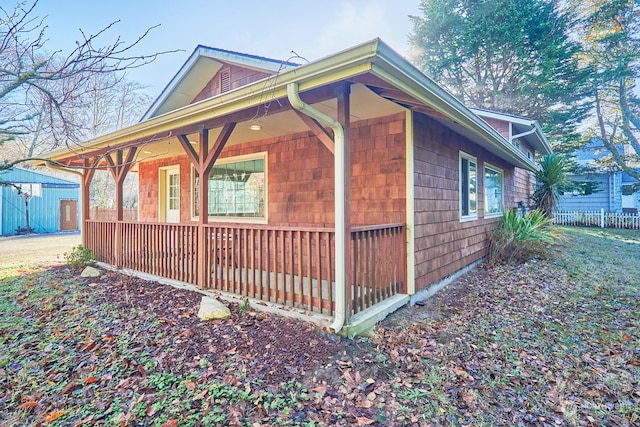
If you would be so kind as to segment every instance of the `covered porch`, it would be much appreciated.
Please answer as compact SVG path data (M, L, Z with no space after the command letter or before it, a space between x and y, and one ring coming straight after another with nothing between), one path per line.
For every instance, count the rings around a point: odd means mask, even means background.
M256 115L266 105L263 97L250 93L236 105L222 108L226 94L185 107L180 111L166 113L135 126L98 139L91 145L54 158L58 162L82 171L83 244L96 253L100 261L126 271L137 272L191 284L201 289L225 293L329 317L330 329L337 332L356 315L395 296L408 294L407 243L407 202L405 190L407 159L405 149L411 138L404 128L404 120L411 120L411 112L380 95L368 85L373 81L387 87L382 80L364 76L306 88L301 83L288 83L283 89L272 92L267 113ZM255 221L250 218L217 220L211 213L210 180L196 177L208 176L224 153L249 153L262 151L270 169L279 164L285 169L303 169L284 175L290 183L298 179L300 186L287 185L287 196L267 194L267 211L263 219ZM127 175L160 163L164 159L181 159L180 180L190 180L191 188L178 185L177 192L191 201L174 218L169 215L171 184L160 184L159 194L153 196L160 207L155 217L139 206L137 222L125 217L123 205L123 184ZM109 171L115 183L115 209L108 219L91 218L90 201L91 180L97 170ZM260 148L262 140L279 141L287 135L309 134L302 150L299 141L278 152ZM377 123L394 116L395 135L386 135L376 130ZM322 203L300 194L321 184ZM307 203L315 203L313 213L295 214L289 211L304 211ZM371 181L366 168L376 168L377 180ZM359 148L353 148L351 132L354 128ZM320 153L318 160L305 158L312 153ZM268 194L274 189L272 182L265 186ZM392 214L386 213L387 205L396 208ZM297 203L286 203L296 194ZM327 200L334 208L325 210ZM334 183L327 188L327 178Z

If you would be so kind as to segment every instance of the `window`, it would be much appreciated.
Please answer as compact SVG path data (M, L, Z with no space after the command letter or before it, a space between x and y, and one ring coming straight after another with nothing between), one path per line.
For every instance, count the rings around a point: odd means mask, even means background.
M213 217L266 219L265 210L265 164L266 154L258 158L254 157L249 159L237 161L227 161L227 159L215 164L208 177L208 215ZM194 207L194 216L198 216L199 208L199 176L194 171Z
M461 220L477 219L477 162L475 158L460 151L460 212Z
M179 205L180 198L179 195L180 189L179 178L179 174L169 174L168 187L169 192L168 197L168 201L169 209L175 210L179 210L180 206Z
M485 203L485 217L498 216L502 214L503 210L503 172L499 169L485 164L484 173Z

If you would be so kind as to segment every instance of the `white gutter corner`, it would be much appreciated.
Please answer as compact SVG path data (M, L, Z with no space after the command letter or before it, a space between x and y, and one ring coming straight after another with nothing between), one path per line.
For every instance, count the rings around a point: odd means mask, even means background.
M345 207L344 198L345 194L344 181L344 162L345 158L344 129L338 121L330 117L306 103L299 97L299 87L297 83L288 83L287 88L288 99L293 108L322 123L331 127L334 132L335 153L334 158L335 178L334 176L335 196L334 206L335 212L335 279L336 285L335 300L336 308L334 321L329 327L337 334L344 325L346 318L346 307L345 303L346 283L345 258L346 250L345 219Z

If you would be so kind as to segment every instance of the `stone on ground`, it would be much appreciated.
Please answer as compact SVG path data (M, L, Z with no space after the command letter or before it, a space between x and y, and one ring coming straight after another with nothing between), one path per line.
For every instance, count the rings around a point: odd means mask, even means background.
M207 296L203 296L198 313L199 318L204 321L208 320L221 319L226 319L231 317L231 313L228 307L227 307L214 298Z
M101 271L91 266L87 266L81 273L81 277L87 278L90 277L100 277L101 275Z

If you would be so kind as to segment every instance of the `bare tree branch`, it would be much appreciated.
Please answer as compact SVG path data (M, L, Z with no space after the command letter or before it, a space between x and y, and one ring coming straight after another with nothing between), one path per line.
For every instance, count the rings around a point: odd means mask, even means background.
M80 39L73 50L64 55L61 51L47 53L44 18L36 17L37 0L32 2L20 2L12 9L0 8L0 141L28 135L35 126L55 144L74 144L87 135L82 115L77 114L78 109L89 105L95 97L96 90L107 91L123 79L123 73L127 70L140 67L154 61L157 57L174 51L164 51L148 54L136 55L132 53L156 26L148 28L132 42L126 42L118 35L113 42L104 44L102 40L114 31L119 21L112 22L94 34L88 34L80 29ZM111 86L103 85L97 89L94 83L97 75L111 76Z

